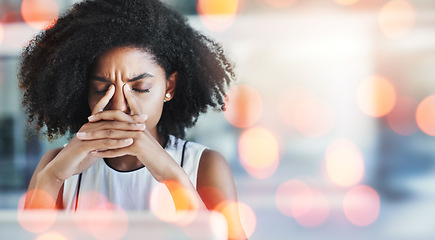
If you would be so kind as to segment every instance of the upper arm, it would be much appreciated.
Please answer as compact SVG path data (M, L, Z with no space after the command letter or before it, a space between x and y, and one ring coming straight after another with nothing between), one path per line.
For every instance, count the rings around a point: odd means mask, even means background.
M239 240L246 238L240 219L235 184L228 164L224 157L215 151L205 150L201 157L198 171L197 184L197 191L207 208L211 210L216 210L222 213L225 218L226 218L228 226L228 235L230 239Z
M38 174L55 158L62 149L63 148L56 148L46 152L39 162L33 174L28 187L28 192L32 192L33 191L35 187ZM56 204L59 208L61 205L61 198L63 191L63 185L59 191L59 195ZM30 194L26 194L26 203L30 198Z
M208 209L215 209L219 203L226 201L234 202L237 201L237 196L234 182L231 171L227 162L221 154L211 150L205 150L201 157L199 165L197 181L197 191L204 203Z

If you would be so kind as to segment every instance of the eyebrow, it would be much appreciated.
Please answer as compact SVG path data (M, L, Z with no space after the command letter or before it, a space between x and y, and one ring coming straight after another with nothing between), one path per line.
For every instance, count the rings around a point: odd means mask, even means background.
M140 80L144 78L155 77L149 73L143 73L131 79L127 80L127 82L132 82ZM95 76L91 76L91 78L90 79L102 82L111 82L111 81L103 77Z
M132 82L143 79L144 78L155 77L149 73L143 73L133 78L128 80L128 82Z

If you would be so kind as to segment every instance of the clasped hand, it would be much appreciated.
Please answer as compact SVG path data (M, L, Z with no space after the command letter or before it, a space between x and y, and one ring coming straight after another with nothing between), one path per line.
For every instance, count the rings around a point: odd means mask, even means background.
M56 174L58 179L65 180L71 176L82 172L90 167L100 158L114 158L129 155L134 156L146 166L153 159L157 159L160 157L168 157L168 155L146 127L147 115L141 112L141 108L137 103L128 86L124 84L124 95L130 110L130 115L120 110L104 110L115 93L115 89L112 85L103 97L97 103L92 111L92 115L88 119L90 121L82 126L75 136L50 164Z

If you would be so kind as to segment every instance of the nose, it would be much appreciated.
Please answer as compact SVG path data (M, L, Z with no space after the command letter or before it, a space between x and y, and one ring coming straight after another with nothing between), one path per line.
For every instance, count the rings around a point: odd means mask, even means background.
M115 87L115 92L112 98L108 104L109 111L110 110L119 110L125 112L129 111L128 110L128 106L123 90L123 84L116 84Z

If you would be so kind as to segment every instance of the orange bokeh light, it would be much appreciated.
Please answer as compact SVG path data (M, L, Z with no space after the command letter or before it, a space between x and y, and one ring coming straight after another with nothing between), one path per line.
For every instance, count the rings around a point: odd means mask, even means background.
M263 110L263 104L262 97L256 89L251 86L247 85L239 85L234 87L228 92L225 103L226 109L224 116L227 121L232 125L239 128L246 128L254 125L260 118L262 114Z
M390 112L393 108L396 102L396 91L394 87L389 80L378 76L374 76L361 82L358 87L356 96L358 105L362 112L370 116L375 117L380 117L384 116Z
M388 123L392 130L399 134L404 136L408 136L416 132L418 128L416 122L415 117L415 113L418 105L417 101L409 97L402 97L398 99L396 105L387 117Z
M325 157L326 167L326 171L329 177L333 182L339 186L344 187L348 187L354 185L358 183L362 180L364 173L364 161L363 156L361 152L356 145L348 140L343 139L339 139L332 142L328 147L326 151Z
M206 186L199 188L197 191L203 201L209 203L210 206L216 206L220 204L225 198L222 192L217 189L217 188L209 186Z
M246 204L241 202L227 202L222 203L215 208L215 211L219 212L226 218L228 226L228 239L242 239L243 233L239 231L241 227L237 224L238 220L233 218L239 218L241 225L242 230L243 228L245 236L248 238L252 235L255 230L257 221L256 215L252 208Z
M412 28L414 24L415 20L415 12L413 7L408 1L404 0L392 0L385 4L382 8L379 15L379 22L380 28L384 34L386 36L390 38L399 38L403 36L409 32Z
M348 191L344 198L343 203L343 210L345 215L347 219L355 225L360 226L367 226L371 224L378 218L380 210L380 198L378 193L371 187L362 185L363 186L357 186Z
M30 26L36 29L40 30L50 28L56 21L59 16L59 8L56 0L23 0L21 6L21 10L22 16L25 22Z
M321 226L325 222L329 216L330 212L330 204L328 199L325 194L316 190L312 190L311 206L307 212L302 215L295 218L296 222L305 227L313 228Z
M430 95L422 100L418 105L416 113L416 119L418 127L426 134L430 136L435 136L435 95Z
M334 0L335 2L341 5L351 5L356 3L360 0Z
M295 129L306 137L315 138L322 137L331 131L335 122L335 112L332 106L326 102L318 98L312 93L305 89L294 89L292 90L284 91L280 96L277 107L278 107L278 113L285 124L291 128Z
M292 5L298 1L296 0L266 0L267 3L273 7L278 8L283 8L288 7Z
M53 210L49 211L45 210L42 212L37 210L24 210L24 207L27 194L38 194L42 200L43 199L44 203L40 204L38 203L34 204L35 207L40 206L55 206L55 202L49 194L44 191L40 190L32 190L22 195L19 200L18 207L17 215L17 219L22 228L30 232L36 233L40 233L45 231L49 229L54 224L57 215L57 211ZM40 217L43 213L44 217Z
M197 10L201 19L207 28L213 31L219 32L223 31L227 29L232 25L234 21L240 4L238 0L198 0L197 6Z
M150 208L153 214L158 218L163 221L168 222L172 222L181 225L187 225L193 221L196 215L191 213L196 209L191 207L193 205L198 207L200 203L191 203L191 201L196 198L191 196L193 193L183 187L176 182L168 181L169 182L160 183L152 190L150 198ZM190 215L185 211L182 210L190 210Z
M292 179L285 182L280 185L277 190L275 196L275 202L277 207L280 212L287 216L296 218L300 217L309 212L312 207L313 203L313 191L305 182L296 179Z
M262 179L271 176L276 170L278 166L279 162L279 149L278 142L274 135L267 129L258 127L249 129L243 132L239 140L239 154L240 160L242 165L249 174L254 177Z
M49 233L45 233L37 237L35 240L67 240L67 238L62 235L58 233L52 232L47 232Z

